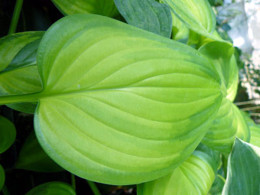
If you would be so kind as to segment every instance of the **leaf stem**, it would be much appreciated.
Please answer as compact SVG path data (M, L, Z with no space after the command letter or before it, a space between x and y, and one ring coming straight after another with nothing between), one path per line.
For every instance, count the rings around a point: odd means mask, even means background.
M87 180L87 182L89 185L91 189L94 194L95 195L101 195L101 194L98 189L95 183Z
M12 34L15 33L17 26L20 15L21 9L22 9L23 1L24 0L17 0L16 3L14 10L13 15L9 29L9 30L8 34Z
M17 95L1 96L0 97L0 105L2 105L14 103L24 103L28 102L32 103L34 102L38 102L39 98L39 93L33 93L33 94Z

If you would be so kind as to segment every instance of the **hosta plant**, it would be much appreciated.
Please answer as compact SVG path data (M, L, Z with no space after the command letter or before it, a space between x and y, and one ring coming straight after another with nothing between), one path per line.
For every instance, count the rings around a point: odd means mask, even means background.
M54 4L67 16L54 23L46 32L27 32L12 34L0 39L0 96L0 105L6 105L15 110L34 114L34 128L37 140L32 132L23 147L15 167L19 169L23 169L41 172L66 170L86 180L113 185L137 185L138 195L163 194L259 194L260 166L259 148L249 141L259 139L259 133L250 133L251 129L247 117L234 105L238 82L238 72L232 44L222 39L215 29L215 15L208 2L204 0L179 1L175 0L134 0L96 1L67 0L61 1L53 0ZM45 183L31 190L28 194L38 194L44 189L51 193L76 194L72 188L62 183ZM0 136L12 125L4 117L0 124ZM1 148L8 148L14 139L5 138Z

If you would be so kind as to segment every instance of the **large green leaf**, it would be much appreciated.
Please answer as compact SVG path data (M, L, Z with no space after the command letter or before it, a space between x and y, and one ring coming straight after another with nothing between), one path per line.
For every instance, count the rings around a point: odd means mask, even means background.
M5 173L3 168L0 163L0 192L3 187L5 182Z
M175 16L179 18L188 28L197 33L204 36L212 38L217 40L220 39L216 36L214 34L216 23L216 17L207 0L181 0L183 1L177 0L160 0L164 3L170 6L171 9Z
M39 42L44 32L26 32L24 33L19 33L7 36L0 39L1 46L0 47L0 53L1 57L0 62L0 70L1 68L0 77L0 95L11 95L32 93L40 91L42 89L39 75L38 70L36 64L36 53L38 48ZM24 104L13 104L7 105L16 110L22 111L24 112L33 113L35 109L35 104L22 103Z
M222 195L243 195L248 194L253 195L260 194L260 188L259 184L260 178L260 148L247 143L242 141L243 140L236 139L232 152L228 160L228 168L227 179L223 191Z
M138 185L138 195L174 195L181 194L179 195L186 194L206 194L208 193L215 178L215 174L217 170L217 163L213 157L204 152L200 151L195 151L192 155L177 168L169 175L164 177L157 180Z
M229 100L225 98L223 98L222 103L214 121L209 129L202 142L208 146L216 150L218 150L224 153L230 153L233 144L236 137L238 137L246 141L250 141L250 134L249 129L244 118L238 108Z
M154 0L114 0L117 7L122 16L124 17L127 22L128 23L132 25L151 32L164 36L168 38L171 36L172 28L172 19L171 12L168 6L160 3Z
M76 194L72 187L69 185L65 183L61 182L48 182L50 183L45 183L38 186L37 186L25 194L28 195L76 195Z
M0 104L4 102L31 101L39 98L39 103L35 116L35 126L37 137L45 150L59 165L81 177L103 183L120 184L133 184L155 179L167 174L192 153L203 137L220 105L222 98L222 92L220 80L217 72L209 61L194 49L177 42L105 17L90 15L75 15L66 17L55 24L47 31L40 45L38 52L38 64L44 88L42 93L24 96L0 98Z
M102 15L112 17L117 15L118 13L114 3L114 0L52 0L52 1L56 6L63 14L68 15L83 13L89 13Z
M238 69L234 55L233 56L234 51L233 47L230 47L230 45L224 44L221 42L215 41L204 44L199 50L200 52L207 57L213 61L214 65L218 71L227 89L227 97L230 101L234 101L237 92L238 82Z
M0 154L4 152L14 143L16 136L16 130L14 124L7 119L1 116L0 117Z
M29 136L24 144L21 149L18 160L16 162L16 166L14 166L18 169L22 169L34 171L39 172L51 172L62 171L63 169L56 164L43 150L39 144L34 133L32 132Z

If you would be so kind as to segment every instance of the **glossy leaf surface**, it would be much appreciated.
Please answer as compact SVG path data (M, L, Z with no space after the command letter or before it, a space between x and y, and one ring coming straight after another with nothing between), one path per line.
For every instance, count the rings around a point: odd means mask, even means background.
M45 150L59 165L81 177L104 183L121 184L128 184L139 183L158 178L168 173L191 154L204 136L211 122L221 103L223 90L218 74L210 62L203 56L195 50L182 44L105 17L94 15L75 15L64 18L51 27L45 35L38 50L38 64L44 88L41 93L9 97L0 97L0 104L23 101L28 102L40 99L35 116L35 126L37 137Z
M61 182L48 182L50 183L45 183L38 186L37 186L31 190L27 193L25 194L28 195L76 195L76 194L72 187L69 185L65 183Z
M207 37L209 36L215 39L219 39L212 34L215 30L216 21L215 16L208 2L209 1L201 0L181 0L183 1L177 0L162 0L162 2L170 6L171 9L175 16L179 18L188 28L197 33Z
M199 50L201 53L213 61L214 65L218 71L222 79L225 84L227 91L227 97L225 97L231 101L235 99L237 91L238 83L238 69L234 55L233 56L234 49L227 44L223 44L222 42L213 41L205 44Z
M114 0L117 7L122 16L124 17L127 22L127 23L145 30L164 36L168 38L171 36L172 28L172 19L171 12L168 6L164 4L161 4L154 0Z
M62 171L63 169L56 164L43 150L39 144L34 133L31 133L22 147L15 167L18 169L22 169L34 171L39 172L53 172Z
M3 168L0 163L0 192L3 187L5 182L5 173Z
M107 16L112 17L117 15L118 13L113 0L52 0L52 1L61 12L66 15L78 14L85 13L89 13Z
M8 67L12 62L16 55L27 45L41 38L43 34L43 32L24 32L22 33L18 33L7 36L4 37L0 39L0 57L1 55L0 62L0 71L2 71ZM15 44L15 48L14 46Z
M250 134L249 129L244 118L241 114L238 108L231 102L228 99L224 98L221 105L216 117L204 138L202 142L208 146L216 150L220 151L224 153L228 153L231 151L235 138L238 137L246 141L250 141Z
M192 155L177 168L169 175L154 181L142 184L138 186L138 195L161 195L194 194L206 194L208 193L215 178L215 174L217 166L216 165L215 159L211 156L201 151L195 151Z
M228 168L227 179L223 191L222 195L231 195L260 194L260 189L259 185L260 177L260 148L247 143L242 141L243 140L236 139L232 152L228 160Z
M244 117L250 130L250 144L260 147L260 125L255 123L250 117L251 116L244 112L242 112L242 114Z
M0 153L2 153L6 151L14 142L16 137L16 130L14 124L4 117L2 116L0 116Z
M36 54L40 40L44 32L26 32L24 33L19 33L8 36L0 39L1 46L0 47L1 62L0 67L6 67L1 69L0 76L0 95L12 95L32 93L38 92L42 89L39 75L38 70L36 64ZM36 105L34 104L22 103L24 104L11 104L7 106L17 110L24 112L33 113Z

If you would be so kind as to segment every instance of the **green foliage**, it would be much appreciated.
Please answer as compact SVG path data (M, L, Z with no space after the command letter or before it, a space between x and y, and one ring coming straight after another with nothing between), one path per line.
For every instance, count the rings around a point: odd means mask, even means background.
M3 168L0 163L0 191L1 191L4 185L5 181L5 173Z
M183 194L206 194L208 193L215 178L215 174L217 170L218 165L216 159L216 155L212 155L204 151L196 150L193 154L169 175L154 181L139 185L138 188L138 195L155 195L160 194L164 195Z
M226 195L235 195L256 194L260 194L259 182L260 180L260 148L247 143L242 141L243 140L236 139L234 147L228 160L228 173L226 182L224 187L223 194Z
M238 82L238 69L233 45L222 39L216 31L216 19L208 1L200 0L138 0L89 0L53 0L54 4L67 16L54 23L46 32L26 32L9 35L0 39L0 105L7 105L16 110L28 113L34 113L34 128L36 135L32 132L20 149L20 153L14 168L42 172L68 171L72 173L72 187L64 183L56 182L46 183L36 187L26 194L75 194L76 180L73 174L87 180L94 193L99 194L98 189L92 181L108 184L119 185L138 184L138 195L212 194L259 194L260 166L259 152L260 128L233 103L237 94ZM0 117L0 153L6 151L15 140L15 126L4 117ZM12 116L16 113L25 118L29 116L4 108L2 112L7 116ZM0 165L0 188L5 180L4 169ZM127 24L108 17L115 17L126 20ZM4 166L12 172L13 167L8 165ZM119 11L124 18L118 16ZM10 28L15 29L15 24Z
M45 183L38 186L37 186L31 190L27 193L25 194L28 195L59 195L57 194L64 195L76 195L76 194L72 187L69 185L65 183L59 182L48 182L50 183Z
M219 105L222 97L217 73L203 57L198 55L198 52L186 46L107 18L91 15L76 15L62 19L46 32L38 51L38 64L44 88L43 92L38 95L40 102L35 117L36 132L40 142L50 156L66 169L82 177L103 183L122 184L129 184L138 183L157 178L169 172L188 156L198 145ZM186 132L190 132L194 135L189 137ZM116 42L117 48L112 44ZM66 153L60 154L65 149ZM83 44L84 48L78 47Z
M39 144L34 133L32 132L29 136L26 141L22 147L18 158L15 167L18 169L22 169L34 171L39 172L53 172L62 171L63 169L56 164L43 150Z
M64 15L68 15L84 13L89 13L102 15L112 17L117 15L118 13L113 0L66 0L52 0L52 1L63 14L64 12Z
M168 38L171 36L172 26L172 20L171 13L169 7L163 4L161 4L153 0L142 0L144 1L136 0L115 0L115 3L118 9L121 14L125 19L127 23L148 31L164 36Z
M10 121L4 117L0 116L0 154L4 152L14 143L16 135L16 130L14 124Z
M0 63L0 96L7 95L11 95L32 93L40 91L42 89L37 67L36 64L36 54L40 40L44 32L26 32L14 34L4 37L0 39L0 56L1 54ZM8 106L16 110L28 113L34 113L35 107L37 105L30 103L24 103L22 104L9 104ZM15 45L15 47L12 46Z

